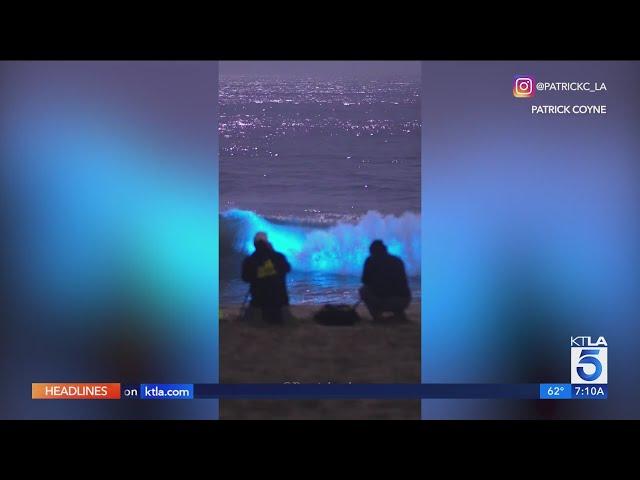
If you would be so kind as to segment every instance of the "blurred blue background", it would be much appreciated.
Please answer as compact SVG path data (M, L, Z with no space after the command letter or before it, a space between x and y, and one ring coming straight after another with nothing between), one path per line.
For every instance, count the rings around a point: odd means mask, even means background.
M30 401L30 382L210 383L218 381L218 219L217 62L166 62L0 62L0 135L2 199L3 318L0 345L4 394L0 398L1 418L101 418L217 419L217 403L214 399L184 402L138 401Z
M640 373L635 366L638 360L640 261L639 254L640 228L640 63L626 62L424 62L423 66L422 231L422 287L423 291L422 382L529 383L570 382L570 337L577 335L605 336L609 346L609 399L605 401L521 401L423 400L423 419L503 418L640 419ZM606 93L538 92L533 100L512 97L513 75L532 75L538 81L573 81L606 82ZM531 104L606 104L609 112L603 116L535 116L530 113Z

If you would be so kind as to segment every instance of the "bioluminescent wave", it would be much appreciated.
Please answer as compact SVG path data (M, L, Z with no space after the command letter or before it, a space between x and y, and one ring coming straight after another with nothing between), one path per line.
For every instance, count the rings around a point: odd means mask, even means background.
M340 221L330 226L310 224L302 221L283 222L271 220L249 210L232 209L222 214L221 229L229 240L222 243L222 248L232 248L236 254L249 254L253 252L253 237L258 230L266 232L275 249L286 255L294 270L306 272L319 272L350 275L360 275L365 260L369 254L369 245L375 239L382 239L391 253L400 257L405 263L408 275L413 276L420 276L420 214L406 212L400 216L384 215L376 211L370 211L356 222Z

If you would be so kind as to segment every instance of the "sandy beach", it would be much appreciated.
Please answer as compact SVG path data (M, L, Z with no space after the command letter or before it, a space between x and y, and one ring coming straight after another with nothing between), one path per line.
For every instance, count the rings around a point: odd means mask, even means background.
M285 324L274 326L264 324L254 315L247 321L238 321L239 305L221 308L220 329L220 382L225 383L278 383L289 382L312 383L420 383L420 302L413 302L407 311L408 322L398 323L393 321L374 323L363 304L357 308L362 320L358 325L346 327L331 327L318 325L312 320L313 314L322 306L298 305L290 307L290 315ZM221 400L220 405L220 419L420 419L420 402L416 400Z

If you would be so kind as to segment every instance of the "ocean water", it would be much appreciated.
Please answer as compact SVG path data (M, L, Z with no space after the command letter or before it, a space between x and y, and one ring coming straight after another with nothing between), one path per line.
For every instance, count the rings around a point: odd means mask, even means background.
M404 259L414 296L420 296L420 78L314 80L310 78L223 76L220 80L220 153L221 305L241 303L248 287L239 280L240 261L252 251L252 238L256 231L266 230L274 247L286 255L293 267L288 282L292 303L350 302L356 300L362 266L372 240L380 238L389 246L389 250Z

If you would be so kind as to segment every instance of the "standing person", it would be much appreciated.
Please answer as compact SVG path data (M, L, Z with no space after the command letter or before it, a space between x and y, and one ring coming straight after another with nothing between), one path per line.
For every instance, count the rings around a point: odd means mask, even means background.
M411 301L411 295L403 261L399 257L389 254L385 245L381 240L374 240L370 246L370 256L366 259L363 270L362 279L363 286L359 289L360 297L364 302L374 320L381 320L383 312L393 312L398 320L406 320L405 311Z
M242 264L242 280L250 284L251 306L261 309L263 320L269 323L282 323L282 308L290 304L286 284L286 275L291 271L291 267L284 255L274 250L272 246L268 241L266 233L258 232L254 238L255 253L245 258Z

